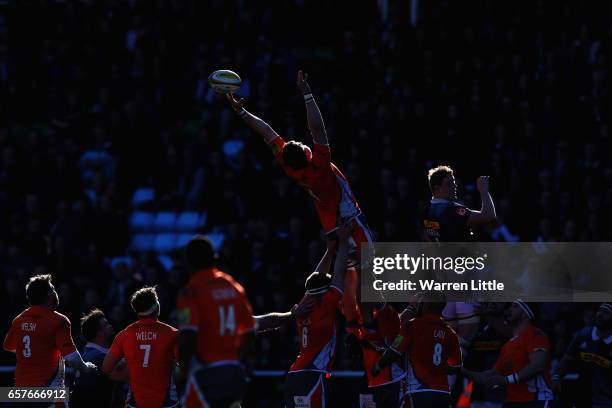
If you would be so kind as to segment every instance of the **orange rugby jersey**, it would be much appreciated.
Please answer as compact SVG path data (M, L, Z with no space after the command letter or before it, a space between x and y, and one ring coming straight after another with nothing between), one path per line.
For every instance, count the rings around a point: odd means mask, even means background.
M290 367L289 372L293 372L305 370L328 372L331 368L336 353L337 319L340 308L340 301L342 297L342 291L334 286L331 286L322 297L318 299L314 308L307 317L296 318L297 334L300 340L300 348L299 353L295 361Z
M157 318L149 317L134 322L119 333L115 338L109 352L117 357L126 359L130 377L130 388L138 407L162 407L170 386L173 373L173 365L177 355L177 330L173 327L157 320Z
M429 391L450 393L447 367L459 367L463 363L457 335L443 320L440 315L430 314L425 314L409 321L407 325L400 330L400 334L396 339L391 349L400 354L406 353L408 361L407 375L408 393Z
M222 272L215 268L208 268L195 273L177 300L178 317L180 322L179 329L189 329L198 331L197 342L197 356L204 363L240 360L239 352L245 334L255 329L255 322L250 304L243 287L229 275Z
M382 308L373 310L375 329L360 328L359 333L359 338L365 341L365 345L362 349L363 353L363 361L368 380L368 386L373 387L398 381L405 377L405 372L402 367L401 363L395 362L389 366L382 369L378 376L373 377L371 373L373 367L382 356L384 352L392 343L400 332L400 322L398 313L390 304L384 304Z
M16 363L15 386L40 386L63 385L64 377L64 363L62 357L77 351L71 336L71 325L68 318L48 307L39 305L29 307L14 319L4 342L4 348L8 351L15 351L17 364Z
M534 326L530 325L525 328L517 335L504 344L494 368L498 372L505 376L516 373L529 364L529 358L532 352L540 350L548 351L549 353L547 364L543 373L527 381L516 384L508 384L506 390L506 402L516 403L521 402L528 402L536 400L548 400L552 399L552 392L550 388L551 381L550 374L550 343L548 338L544 332Z
M284 164L282 157L282 152L285 142L283 138L279 136L269 143L277 161L287 175L305 189L312 196L316 210L325 233L332 231L337 227L338 217L347 218L355 217L361 213L358 203L345 176L331 161L331 153L328 145L314 144L312 159L304 169L296 170Z

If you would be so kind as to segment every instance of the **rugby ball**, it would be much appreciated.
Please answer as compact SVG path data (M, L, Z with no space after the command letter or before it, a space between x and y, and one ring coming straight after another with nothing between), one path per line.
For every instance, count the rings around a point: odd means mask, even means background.
M241 79L238 74L230 70L216 70L209 76L208 81L210 85L215 92L222 93L228 93L237 91L240 87L241 83Z

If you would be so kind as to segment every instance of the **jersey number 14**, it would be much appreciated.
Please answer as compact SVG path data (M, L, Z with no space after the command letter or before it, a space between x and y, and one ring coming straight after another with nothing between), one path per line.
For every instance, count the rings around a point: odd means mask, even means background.
M235 317L234 306L231 304L225 307L223 306L219 306L218 311L220 327L220 336L225 336L226 332L231 336L235 335L236 331L236 322Z

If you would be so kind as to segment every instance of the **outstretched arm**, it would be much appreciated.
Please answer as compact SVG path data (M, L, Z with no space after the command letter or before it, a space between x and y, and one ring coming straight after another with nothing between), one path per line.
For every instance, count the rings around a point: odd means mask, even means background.
M328 141L327 135L323 119L321 113L311 92L310 87L307 81L308 75L299 70L296 81L296 85L303 95L306 107L307 119L308 124L314 143L318 144L327 145Z
M494 203L489 191L489 176L482 176L477 179L477 187L481 197L482 207L480 211L472 211L467 222L471 226L476 226L490 223L496 219L496 213Z
M338 248L334 265L333 278L332 276L331 286L334 286L341 290L344 290L344 284L347 267L348 252L349 248L349 242L348 242L352 229L352 224L349 222L339 228L337 235L338 235Z
M305 296L300 302L299 304L294 305L290 311L285 313L271 313L254 317L257 323L257 334L278 329L284 325L292 321L297 317L307 316L313 309L315 305L315 299L309 296Z
M252 130L261 135L264 141L269 144L280 135L273 129L262 119L248 112L243 106L243 99L236 100L233 94L229 93L225 95L232 107L247 124Z

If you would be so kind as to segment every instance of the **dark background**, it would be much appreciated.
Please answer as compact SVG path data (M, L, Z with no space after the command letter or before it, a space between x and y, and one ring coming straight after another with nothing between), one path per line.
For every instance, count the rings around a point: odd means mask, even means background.
M52 273L61 298L60 311L71 317L76 338L79 317L93 306L103 308L118 331L134 319L125 302L131 291L145 284L158 284L163 319L170 320L177 291L187 275L181 257L170 250L161 255L134 245L137 232L130 221L134 211L207 212L207 221L198 231L224 238L220 251L220 266L244 284L256 313L287 310L301 297L304 277L315 265L325 246L310 198L277 168L267 148L205 84L214 69L229 68L241 74L248 110L266 119L284 137L309 142L302 99L293 85L298 67L306 70L327 124L333 159L349 179L378 241L416 241L417 217L428 196L425 173L436 164L452 164L462 188L461 198L473 208L480 206L474 183L477 175L489 175L500 223L479 234L481 240L609 241L612 175L609 145L611 20L596 1L421 1L416 26L411 25L410 2L390 1L386 16L378 6L385 2L282 0L273 2L219 1L4 1L0 2L0 254L3 330L25 305L23 285L34 273ZM558 359L573 331L590 322L592 305L541 305L540 322L552 339ZM293 330L289 328L260 338L250 364L259 369L286 369L297 353ZM132 193L139 188L153 188L156 199L134 206ZM281 393L267 388L257 398L260 406L269 406ZM223 153L229 140L243 147L236 154ZM351 367L341 350L337 368ZM13 365L15 357L3 352L2 364Z

